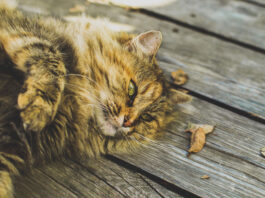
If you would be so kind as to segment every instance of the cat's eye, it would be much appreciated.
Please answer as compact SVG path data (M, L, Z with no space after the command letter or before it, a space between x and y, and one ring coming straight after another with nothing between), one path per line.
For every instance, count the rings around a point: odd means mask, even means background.
M135 94L136 96L136 91L137 91L135 83L131 80L129 83L128 90L128 94L130 98L130 99L134 99Z
M144 113L146 114L141 115L141 118L145 121L149 122L153 120L154 119L151 115Z

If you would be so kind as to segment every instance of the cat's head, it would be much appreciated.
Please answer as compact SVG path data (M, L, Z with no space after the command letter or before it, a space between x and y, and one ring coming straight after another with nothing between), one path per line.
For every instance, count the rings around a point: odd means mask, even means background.
M98 92L98 97L100 101L101 109L98 115L98 118L102 133L106 136L123 137L136 135L151 138L155 137L158 131L168 123L168 118L167 116L171 109L171 104L181 102L190 98L186 95L169 88L168 84L165 79L162 71L158 66L155 57L162 41L162 34L158 31L149 31L136 36L132 36L124 33L117 36L117 39L120 46L118 48L114 46L110 47L106 50L102 49L102 53L107 57L101 65L106 65L102 68L101 75L103 76L101 88Z

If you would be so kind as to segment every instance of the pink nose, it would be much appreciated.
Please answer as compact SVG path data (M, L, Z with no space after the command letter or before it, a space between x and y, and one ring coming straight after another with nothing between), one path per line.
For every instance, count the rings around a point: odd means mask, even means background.
M123 124L124 127L130 127L132 124L129 120L127 122L126 120Z

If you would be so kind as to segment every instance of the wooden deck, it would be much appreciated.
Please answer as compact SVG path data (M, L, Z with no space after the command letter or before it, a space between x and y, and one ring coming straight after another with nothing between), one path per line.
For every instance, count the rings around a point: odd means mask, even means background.
M107 5L88 3L84 0L20 0L19 8L27 12L36 12L42 14L50 14L73 19L80 17L80 13L69 13L69 9L77 4L86 6L85 15L92 17L107 17L120 29L139 33L151 29L160 30L163 34L163 43L158 55L160 65L168 77L171 71L181 68L189 74L189 82L184 86L194 97L193 103L178 106L179 119L167 130L163 139L138 150L133 154L108 156L86 162L76 162L67 160L53 163L47 166L39 168L33 170L32 174L18 178L15 185L17 198L39 198L120 197L250 197L265 198L265 158L260 155L260 149L265 146L265 0L182 0L140 1L144 6L139 9L130 9L116 5ZM189 122L217 125L215 131L207 137L207 143L202 151L187 158L186 156L189 145L189 134L183 132ZM151 5L164 2L162 6L151 7ZM209 175L210 179L200 179L204 175Z

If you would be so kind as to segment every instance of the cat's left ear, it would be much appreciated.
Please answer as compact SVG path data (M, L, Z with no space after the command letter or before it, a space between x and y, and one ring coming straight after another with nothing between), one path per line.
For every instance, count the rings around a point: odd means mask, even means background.
M161 44L162 40L162 33L159 31L152 30L144 33L142 33L140 34L135 37L129 42L128 46L127 46L129 51L131 51L135 50L145 55L146 56L152 57L155 56Z

